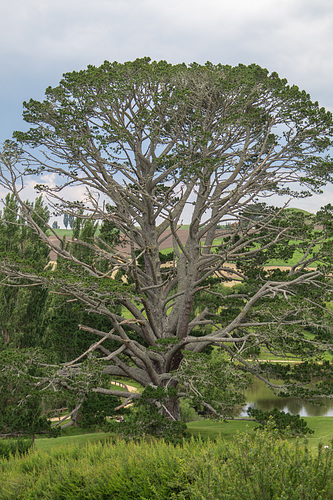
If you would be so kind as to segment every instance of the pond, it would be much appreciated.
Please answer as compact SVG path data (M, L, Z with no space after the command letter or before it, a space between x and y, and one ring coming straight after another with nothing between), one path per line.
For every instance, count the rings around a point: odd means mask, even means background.
M284 398L276 396L262 381L256 379L251 386L246 392L246 405L241 412L239 416L247 416L246 410L250 406L265 411L271 410L275 407L281 411L288 412L294 415L298 414L302 417L311 416L333 416L333 399L327 398L319 400L324 404L320 405L307 402L299 398L293 397Z

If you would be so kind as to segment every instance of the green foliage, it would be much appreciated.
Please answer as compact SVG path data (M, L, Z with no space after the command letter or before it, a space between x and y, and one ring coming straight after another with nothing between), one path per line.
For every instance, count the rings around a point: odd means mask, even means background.
M151 439L137 443L114 439L107 442L92 444L79 448L74 445L51 450L48 454L35 451L22 458L15 457L9 462L0 462L0 496L5 500L20 498L24 500L35 498L80 499L89 498L100 499L111 498L115 500L131 499L168 500L172 498L182 500L235 500L279 499L298 500L327 499L333 497L333 461L332 444L328 447L319 446L316 452L309 451L306 445L297 441L292 443L280 439L275 429L269 428L252 436L238 434L232 443L218 439L214 442L195 440L184 442L180 447Z
M0 274L2 281L0 287L0 350L1 344L19 347L34 347L38 345L42 333L41 328L41 318L48 292L41 286L29 286L30 281L11 279ZM49 249L47 245L41 241L32 229L22 219L18 204L13 195L7 194L5 204L0 220L0 253L5 257L12 260L15 265L19 264L31 269L42 271L48 261ZM44 230L49 218L49 210L44 204L42 198L38 197L34 203L27 203L27 209L34 211L32 216ZM19 283L25 287L18 288Z
M177 376L180 383L180 390L183 390L190 399L192 407L198 412L207 416L222 418L229 417L234 415L235 406L239 406L245 403L243 392L249 385L249 379L230 362L224 352L220 352L216 347L210 354L185 352L183 361L181 366L177 372Z
M74 220L73 235L73 240L77 238L90 245L90 246L94 246L94 239L97 229L97 225L94 221L89 219L82 221L78 218ZM79 244L74 244L72 251L73 255L80 260L89 264L92 264L95 256L94 253L90 247L83 246Z
M17 201L13 195L8 194L6 195L4 208L1 214L0 225L0 249L7 258L10 257L12 261L20 262L31 266L35 269L42 270L48 262L49 247L43 242L42 242L32 227L25 222ZM27 201L25 204L27 210L31 212L32 220L40 226L42 230L46 229L49 218L49 209L44 204L42 197L40 196L32 203Z
M121 400L115 396L111 396L97 393L89 393L81 406L80 413L80 417L79 419L80 427L86 428L97 427L101 428L106 422L106 417L115 415L115 408L121 404Z
M32 438L24 438L10 439L0 439L0 457L10 459L18 454L20 456L27 454L33 446L34 442Z
M275 408L269 411L264 411L250 407L247 411L248 415L253 418L259 423L261 427L266 426L270 421L277 430L281 435L292 436L304 436L307 434L312 434L315 432L309 428L307 422L298 415L291 415L290 413L286 413Z
M193 406L193 402L189 399L183 398L180 401L180 413L181 421L184 422L198 421L201 418Z
M40 372L39 363L45 361L39 352L31 350L26 350L6 349L0 353L0 434L17 434L33 435L39 433L45 433L52 434L51 423L46 417L42 415L42 393L37 389Z
M155 388L150 386L146 387L131 413L125 417L124 421L119 424L113 423L110 429L115 432L128 439L141 439L145 436L152 436L162 438L167 442L176 443L180 443L187 434L185 423L174 419L170 411L174 412L172 406L178 407L178 398L176 389L169 389L161 387Z
M121 234L119 229L112 219L110 215L110 219L105 219L102 223L99 232L99 239L106 244L108 249L115 247L121 243ZM117 211L116 207L113 207L107 203L106 208L107 215Z
M291 364L285 363L269 363L263 362L261 366L261 373L265 373L269 378L282 380L287 386L285 389L284 396L293 396L307 399L320 405L320 398L317 396L332 395L333 363L327 360L323 361L304 361L300 363L295 363Z
M104 316L95 313L87 312L86 307L78 300L74 301L68 300L68 295L55 294L49 293L46 300L42 315L39 319L42 328L43 334L40 340L40 346L52 352L55 361L66 362L77 357L96 341L96 336L92 333L79 330L78 325L82 324L93 327L101 331L109 331L111 326L110 320ZM90 245L89 247L71 242L67 242L65 246L70 247L73 255L82 261L93 264L107 270L108 262L95 255L94 248L97 226L93 221L89 220L82 221L77 217L74 221L73 240L79 240ZM100 228L99 236L102 246L104 242L111 245L119 241L118 232L114 230L114 225L106 221ZM57 262L57 267L53 274L61 279L65 276L76 272L76 268L59 256ZM116 343L111 341L106 341L104 345L111 351L114 347L118 347ZM112 310L117 313L121 313L121 308L112 304Z
M83 305L78 301L69 301L67 296L55 294L49 294L45 306L41 320L42 323L43 335L40 340L40 344L42 348L52 352L54 361L61 362L67 362L72 360L79 356L89 348L96 340L96 336L92 333L81 331L78 327L79 323L96 328L102 331L110 329L110 321L106 318L100 315L92 313L88 313ZM111 349L116 345L111 341L107 341L104 346Z
M73 229L74 220L74 216L71 214L65 213L63 218L63 222L66 229L67 229L68 225L70 229Z
M309 499L314 498L322 499L331 497L333 493L332 486L327 484L333 474L333 459L331 446L326 450L320 445L318 451L314 456L308 449L306 444L302 445L298 442L293 445L279 439L279 433L272 428L268 428L252 438L246 435L238 435L236 440L228 447L217 445L218 457L211 453L211 446L203 458L202 470L196 470L199 476L189 490L191 494L190 498L197 500L212 500L219 499L223 500L244 499L256 500L260 498L297 500L301 498Z

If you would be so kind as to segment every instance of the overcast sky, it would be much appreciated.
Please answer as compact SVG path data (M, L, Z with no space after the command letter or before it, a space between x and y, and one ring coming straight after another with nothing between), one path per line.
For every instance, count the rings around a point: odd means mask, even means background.
M158 60L163 59L173 63L195 61L201 63L208 61L231 65L256 63L273 71L310 93L312 98L333 112L333 66L331 62L333 51L333 2L325 0L190 0L57 0L11 0L0 4L0 65L2 90L0 94L0 142L11 137L13 130L24 128L21 117L23 101L31 98L42 99L45 87L56 85L64 72L86 68L87 64L99 65L105 60L122 62L145 56ZM315 211L321 205L333 201L329 189L323 195L310 201L297 202L299 206Z

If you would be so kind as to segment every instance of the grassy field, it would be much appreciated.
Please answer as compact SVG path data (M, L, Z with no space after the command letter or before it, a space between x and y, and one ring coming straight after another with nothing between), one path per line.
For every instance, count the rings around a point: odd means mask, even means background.
M213 439L220 435L224 438L228 440L232 440L238 432L249 432L253 430L256 425L255 423L249 421L245 421L237 420L221 422L209 420L199 420L201 421L189 422L187 425L188 430L192 435L196 436L200 435L204 438L209 438Z
M214 439L220 435L225 439L231 441L236 437L238 433L245 433L252 432L257 425L256 423L244 420L236 420L221 422L209 420L201 420L188 423L187 428L191 435L205 438ZM67 429L68 435L63 436L56 438L39 438L35 440L35 449L47 452L54 448L65 447L71 445L84 446L88 443L93 442L104 441L108 438L109 434L104 432L86 433L79 429ZM315 433L306 438L310 447L314 449L321 443L325 445L329 445L333 437L333 417L305 417L304 419Z
M221 434L225 439L232 440L235 436L237 432L250 432L255 426L254 422L238 421L233 421L220 423L215 421L205 420L201 420L196 422L191 422L187 424L188 429L191 435L196 436L200 435L204 438L209 438L213 439ZM35 440L35 449L48 452L55 447L62 447L71 445L83 446L90 442L104 441L110 435L107 433L97 432L95 433L91 433L67 435L56 438L39 438ZM80 429L72 429L67 432L80 432Z
M286 261L279 259L272 259L268 261L267 266L292 266L297 263L302 256L302 254L296 251L292 259ZM55 229L56 234L61 238L65 236L70 238L74 232L70 229ZM167 254L172 252L173 248L172 247L160 250L162 254ZM220 245L223 238L217 238L213 244L216 245ZM182 225L181 229L189 230L189 225ZM316 267L316 263L312 263L309 267ZM99 232L97 229L97 234Z
M315 431L313 435L312 435L307 438L310 446L314 448L321 442L325 445L328 445L333 438L333 417L305 417L304 419L308 424L311 429Z
M89 443L94 442L105 441L109 435L109 434L103 432L87 433L82 433L82 430L77 430L82 434L72 435L67 435L55 438L39 438L35 440L35 449L39 451L49 452L52 448L58 448L75 445L78 446L83 446Z
M62 238L63 236L70 237L71 237L73 233L72 229L54 229L54 230L57 235L58 236Z
M209 438L214 439L219 435L228 440L233 440L238 432L251 432L256 427L256 423L248 421L229 421L220 423L215 421L204 420L200 421L187 423L187 427L191 434L196 435L200 435L205 438ZM330 443L333 437L333 417L304 417L304 419L310 428L315 431L312 435L305 437L311 448L316 448L320 442L327 446Z

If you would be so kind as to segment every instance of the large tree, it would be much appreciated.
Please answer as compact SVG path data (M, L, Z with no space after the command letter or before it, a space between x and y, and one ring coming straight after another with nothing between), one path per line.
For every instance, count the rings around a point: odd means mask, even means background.
M267 205L268 199L303 197L315 192L332 179L333 163L327 152L332 145L332 115L312 101L308 94L256 65L231 67L211 64L174 65L142 59L123 64L105 62L101 67L65 74L58 87L46 89L44 102L32 100L25 103L24 120L31 125L30 131L14 133L18 145L8 144L2 155L2 185L14 193L27 222L62 260L61 271L34 274L32 270L5 263L1 267L9 279L30 279L69 295L85 304L88 311L102 315L109 320L110 328L104 331L80 325L101 340L90 349L97 352L102 372L112 377L125 376L166 393L159 403L171 419L179 419L179 396L186 395L221 415L226 409L204 375L205 356L208 346L218 346L225 354L213 369L221 369L221 384L231 384L229 357L236 366L263 379L278 391L283 389L271 380L276 374L272 365L260 363L258 355L263 347L273 354L315 360L330 346L329 281L332 230L330 208L321 211L317 217ZM117 247L100 237L82 243L77 237L66 246L50 227L46 232L39 224L32 207L22 201L21 188L27 176L51 174L54 183L38 185L56 212L75 216L77 220L103 222L120 232L122 241ZM278 375L288 381L287 390L296 389L301 382L329 376L321 366L309 363L301 375L290 369ZM289 270L269 269L264 267L272 258L293 259ZM75 189L86 196L74 203ZM118 392L96 387L94 391L114 394ZM88 252L77 252L80 242ZM184 220L189 222L188 231L181 227ZM162 247L171 247L170 253L161 252ZM114 304L122 307L115 313Z

